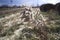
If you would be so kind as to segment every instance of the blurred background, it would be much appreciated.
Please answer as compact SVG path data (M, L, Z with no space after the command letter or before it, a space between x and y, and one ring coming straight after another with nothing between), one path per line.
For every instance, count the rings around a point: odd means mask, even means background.
M21 5L30 6L39 6L46 3L50 3L55 4L59 2L60 2L60 0L0 0L0 6L5 5L12 6L16 5L17 6L23 6Z

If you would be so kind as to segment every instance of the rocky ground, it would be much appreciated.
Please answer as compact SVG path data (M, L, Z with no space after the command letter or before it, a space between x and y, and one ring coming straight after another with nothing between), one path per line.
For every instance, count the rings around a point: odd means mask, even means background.
M55 15L53 17L52 16L48 16L49 14L46 15L46 14L44 14L43 12L40 12L39 8L24 8L23 11L17 12L16 13L11 13L11 14L5 16L0 18L0 40L60 40L60 34L57 33L57 32L54 32L57 26L59 27L59 25L56 25L56 21L58 21L59 22L60 20L55 20L57 18L55 17L55 19L53 18ZM52 19L54 19L54 20L50 20L50 17L51 17ZM53 30L51 31L51 30ZM43 13L43 14L42 13Z

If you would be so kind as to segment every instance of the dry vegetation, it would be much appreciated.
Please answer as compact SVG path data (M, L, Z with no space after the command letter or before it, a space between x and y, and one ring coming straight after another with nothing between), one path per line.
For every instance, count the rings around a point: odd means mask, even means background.
M10 15L5 15L5 16L0 18L0 40L60 40L60 30L59 32L60 28L60 21L59 23L60 19L59 20L60 16L56 16L56 13L51 11L49 12L44 13L46 12L39 12L41 11L37 8L29 8L32 10L27 12L29 12L29 14L25 14L27 13L23 14L25 13L23 12L28 10L22 9L24 10L19 12L8 14ZM26 17L25 16L25 15L30 15ZM27 18L28 17L30 18Z

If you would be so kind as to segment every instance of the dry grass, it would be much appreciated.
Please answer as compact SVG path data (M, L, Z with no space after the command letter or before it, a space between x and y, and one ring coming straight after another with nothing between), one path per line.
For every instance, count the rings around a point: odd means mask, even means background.
M40 12L40 11L37 7L37 9L30 8L33 10L30 12L32 15L32 17L30 20L31 21L24 22L25 19L20 17L22 17L21 11L22 12L25 10L19 11L21 12L12 13L8 15L4 15L6 16L0 18L0 40L59 40L60 38L60 36L57 35L60 35L60 34L58 34L54 33L55 29L57 28L58 30L57 26L56 22L57 23L55 19L56 18L55 15L53 16L52 14L51 16L47 16L49 15L51 15L46 13L46 15L44 12ZM55 17L54 20L52 20L50 19L49 21L49 17L53 18L51 17L54 16L52 17ZM54 32L51 31L52 29L53 31ZM28 16L30 17L31 17L31 16ZM57 15L57 17L58 17L58 16Z

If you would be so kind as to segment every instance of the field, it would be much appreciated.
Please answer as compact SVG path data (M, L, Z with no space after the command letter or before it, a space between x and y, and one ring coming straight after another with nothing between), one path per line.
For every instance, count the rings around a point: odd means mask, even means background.
M60 15L57 14L58 13L52 10L50 12L42 12L39 10L39 8L30 8L32 10L27 12L29 12L29 16L26 17L24 17L23 13L24 13L25 8L13 8L13 9L5 9L5 8L0 11L0 40L60 40ZM26 18L29 17L30 19ZM30 15L30 14L32 14ZM26 11L27 11L27 10ZM27 15L27 14L26 14ZM32 16L31 15L32 15Z

